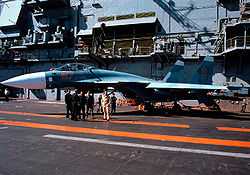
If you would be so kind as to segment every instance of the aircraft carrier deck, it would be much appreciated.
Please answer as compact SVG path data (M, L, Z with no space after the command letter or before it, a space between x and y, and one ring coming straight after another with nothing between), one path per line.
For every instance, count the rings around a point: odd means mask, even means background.
M225 84L243 88L246 96L250 94L248 88L250 81L250 63L249 59L250 43L250 0L110 0L0 0L0 82L9 78L23 74L49 70L64 64L76 62L87 64L106 69L127 72L158 80L165 76L175 61L182 60L185 64L183 82L193 76L189 73L196 68L207 55L214 57L216 65L214 69L213 82L219 84ZM2 98L5 86L0 85L0 175L43 175L47 174L62 175L106 175L130 175L137 174L150 175L154 174L165 175L195 174L216 175L248 175L250 171L250 113L239 113L242 102L233 104L228 101L221 101L220 105L223 112L210 112L205 110L197 109L180 113L169 113L149 115L138 111L133 107L124 106L118 108L118 113L114 114L110 122L103 121L100 113L85 121L73 121L65 118L64 90L60 89L41 90L32 92L28 89L13 89L8 87L15 98L6 103ZM249 104L246 112L250 111Z
M221 112L212 113L206 112L202 113L171 114L146 116L142 114L134 112L128 112L128 107L120 107L118 113L113 115L110 122L106 122L102 120L100 115L95 115L93 119L88 119L88 121L73 121L65 118L64 111L64 105L56 103L23 100L22 101L11 100L9 103L1 101L0 110L0 174L6 175L10 174L41 175L47 174L64 175L88 174L92 175L97 174L127 174L131 175L136 174L146 174L150 175L155 174L163 175L168 174L174 175L185 174L221 174L228 175L232 174L243 175L249 174L250 166L250 141L249 137L250 127L250 114L225 113Z

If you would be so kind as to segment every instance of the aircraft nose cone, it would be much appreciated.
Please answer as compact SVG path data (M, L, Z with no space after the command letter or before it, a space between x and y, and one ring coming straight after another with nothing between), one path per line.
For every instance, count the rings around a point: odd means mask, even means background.
M35 73L27 74L23 75L8 79L8 80L1 82L1 84L8 86L19 88L34 89L45 89L46 87L46 81L45 72L37 72L39 73Z

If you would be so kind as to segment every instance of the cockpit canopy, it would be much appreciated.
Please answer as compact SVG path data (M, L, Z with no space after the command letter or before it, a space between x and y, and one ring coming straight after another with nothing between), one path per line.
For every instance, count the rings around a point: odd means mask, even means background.
M87 70L94 69L94 67L89 65L78 63L69 63L71 64L67 64L55 69L55 70L60 71L82 71Z

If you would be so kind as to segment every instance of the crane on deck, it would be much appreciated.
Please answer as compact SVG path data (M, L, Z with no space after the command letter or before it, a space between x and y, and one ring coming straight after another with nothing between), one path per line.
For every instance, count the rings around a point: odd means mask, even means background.
M160 7L173 19L184 29L189 32L194 32L200 33L198 32L206 33L208 32L206 28L205 27L203 28L198 24L188 17L188 16L193 10L206 9L210 8L214 8L217 7L213 5L197 7L192 3L187 7L177 7L175 6L175 2L172 0L166 1L168 0L152 0ZM211 53L212 48L206 45L206 42L204 42L200 41L199 43L209 52ZM185 13L182 12L184 11Z

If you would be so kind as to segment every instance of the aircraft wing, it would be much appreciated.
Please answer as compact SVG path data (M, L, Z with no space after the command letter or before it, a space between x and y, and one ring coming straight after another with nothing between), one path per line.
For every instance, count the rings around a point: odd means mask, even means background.
M138 84L145 84L147 85L151 83L150 81L132 81L128 79L129 80L122 80L110 78L111 79L108 79L106 78L101 80L97 79L92 79L77 81L77 83L84 83L82 84L87 83L94 84L99 85L97 84L103 85L107 84L108 85L124 84L128 83L129 84L133 83Z
M180 89L197 90L227 90L227 88L226 86L214 85L195 84L183 83L173 83L157 82L152 82L145 88L152 89Z
M197 90L227 90L227 86L215 85L196 84L188 83L171 83L160 81L161 82L153 81L154 82L146 81L133 81L127 80L127 81L115 79L110 78L112 79L97 80L99 79L90 79L86 80L78 81L78 83L82 83L100 85L105 85L109 86L123 84L123 85L130 84L144 84L147 89L176 89Z
M105 80L105 81L97 79L90 79L86 80L83 80L77 81L77 83L82 84L116 84L120 82L116 80Z

